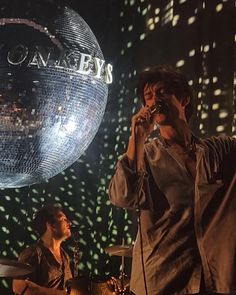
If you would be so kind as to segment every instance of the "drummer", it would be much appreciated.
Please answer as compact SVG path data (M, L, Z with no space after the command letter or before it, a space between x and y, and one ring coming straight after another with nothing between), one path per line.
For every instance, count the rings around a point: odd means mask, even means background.
M39 235L40 237L39 241L25 249L19 256L19 262L30 264L34 269L34 272L30 275L28 280L13 280L13 289L14 293L21 295L66 295L65 286L66 281L72 278L68 255L61 246L61 243L71 236L70 222L63 212L61 207L56 205L46 205L38 211L33 221L33 227Z

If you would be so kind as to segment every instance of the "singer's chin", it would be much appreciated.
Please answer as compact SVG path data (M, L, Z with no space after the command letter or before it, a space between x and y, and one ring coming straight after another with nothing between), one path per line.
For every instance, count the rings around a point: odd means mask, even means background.
M65 235L68 239L69 236L70 238L72 234L70 229L68 228L65 233Z

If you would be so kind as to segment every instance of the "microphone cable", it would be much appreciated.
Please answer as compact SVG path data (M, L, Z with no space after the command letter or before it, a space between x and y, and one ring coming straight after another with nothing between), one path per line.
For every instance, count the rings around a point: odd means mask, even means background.
M141 262L143 274L143 278L144 284L145 294L148 295L147 284L145 266L144 262L143 243L142 232L141 215L141 206L140 208L141 195L139 189L139 184L137 181L136 187L136 191L138 198L138 202L136 210L137 216L137 221L138 229L140 236L140 244ZM134 136L135 153L134 154L135 159L134 163L135 171L136 175L138 175L138 166L137 151L137 147L136 132L137 125L135 125Z

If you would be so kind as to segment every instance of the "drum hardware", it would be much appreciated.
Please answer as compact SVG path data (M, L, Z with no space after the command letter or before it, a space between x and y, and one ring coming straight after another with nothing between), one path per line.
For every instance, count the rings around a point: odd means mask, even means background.
M0 259L0 277L16 278L14 279L21 278L21 279L25 278L34 271L33 267L30 266L30 265L19 262L6 259Z
M95 277L97 278L86 276L82 276L77 278L72 279L67 282L67 291L68 291L70 295L120 295L119 288L117 280L114 278L101 278Z
M82 256L79 247L79 235L78 231L74 231L73 234L74 247L73 254L73 277L76 278L79 276L79 262Z
M79 240L78 231L74 231L72 236L74 241L73 266L73 270L74 278L70 280L67 285L67 289L71 295L129 295L129 280L124 272L124 268L125 262L124 257L132 257L132 252L133 246L124 245L119 245L107 247L104 251L112 255L120 256L122 257L121 268L119 279L113 277L101 279L87 276L81 276L78 269L79 263L81 257L81 253L79 247Z
M105 248L105 252L112 255L124 257L132 257L133 246L131 245L112 245L114 246L110 246Z
M119 279L119 288L118 293L114 293L116 294L123 295L128 294L129 284L125 284L125 280L127 277L127 276L124 271L125 267L125 257L132 257L133 245L124 245L124 239L122 245L116 245L110 246L105 248L105 252L112 255L117 256L121 256L121 263Z
M125 278L127 278L127 274L126 276L124 269L125 269L125 256L121 256L122 261L121 262L121 266L120 273L119 277L121 286L120 287L119 293L117 294L122 295L128 294L127 293L127 286L125 284ZM129 257L131 256L126 256Z

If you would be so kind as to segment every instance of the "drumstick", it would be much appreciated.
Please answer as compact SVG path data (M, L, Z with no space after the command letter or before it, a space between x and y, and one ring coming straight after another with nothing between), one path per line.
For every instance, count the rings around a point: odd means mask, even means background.
M26 291L28 288L28 286L25 286L25 287L20 295L24 295Z

